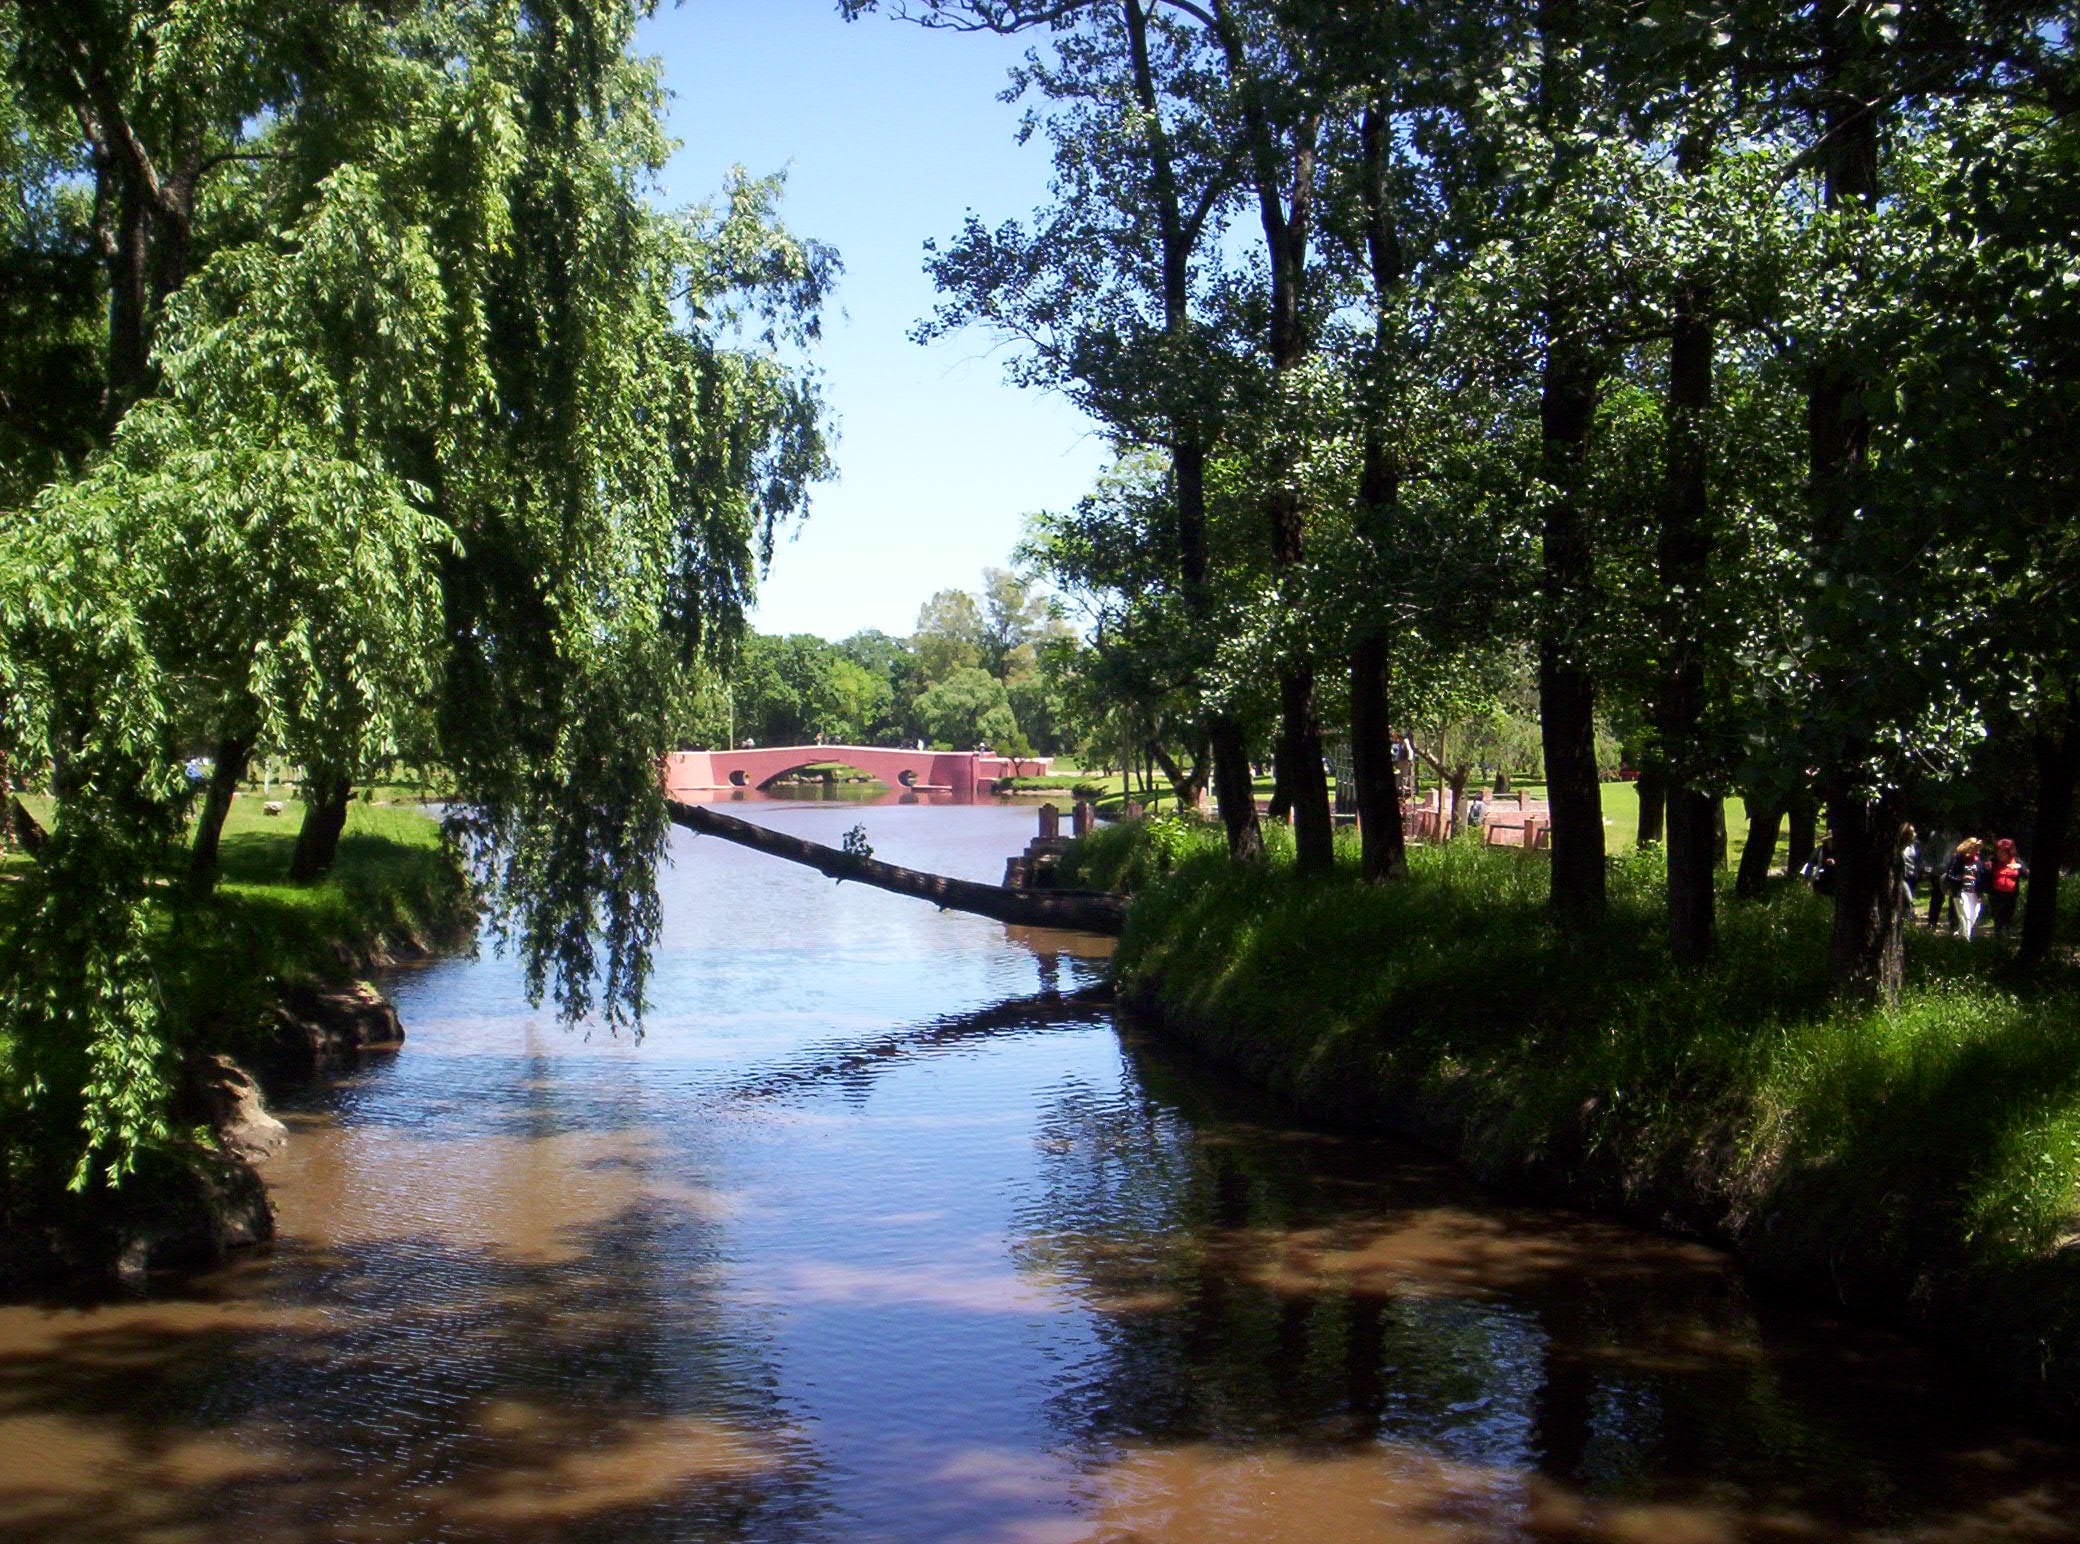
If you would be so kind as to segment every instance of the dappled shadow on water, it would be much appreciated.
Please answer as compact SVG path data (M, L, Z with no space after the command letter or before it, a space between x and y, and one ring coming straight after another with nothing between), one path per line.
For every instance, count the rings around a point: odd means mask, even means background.
M1269 1102L1236 1089L1192 1059L1142 1046L1133 1098L1066 1082L1040 1118L1045 1183L1027 1208L1021 1262L1092 1309L1096 1345L1052 1390L1047 1407L1065 1441L1085 1455L1085 1515L1103 1538L2080 1539L2080 1451L2026 1436L1951 1385L1914 1349L1887 1335L1754 1301L1722 1255L1698 1245L1484 1196L1450 1170L1390 1144L1295 1130ZM1307 1494L1304 1525L1274 1499Z
M124 1309L44 1316L39 1336L14 1335L0 1355L0 1536L28 1541L257 1537L281 1540L803 1538L822 1503L817 1462L776 1397L753 1325L719 1311L698 1248L675 1245L671 1279L657 1275L659 1233L690 1226L669 1208L640 1205L584 1229L554 1262L526 1261L418 1236L282 1250L217 1278L210 1293ZM265 1296L249 1295L253 1273L269 1275Z
M0 1315L0 1537L38 1544L207 1540L702 1540L706 1544L1440 1540L2047 1540L2080 1538L2080 1456L2017 1433L1955 1394L1900 1342L1756 1302L1714 1250L1482 1195L1445 1167L1396 1146L1306 1130L1187 1058L1116 1039L1085 1004L1027 1002L793 1045L753 1066L669 1061L636 1079L612 1059L416 1052L341 1087L332 1112L306 1111L277 1178L295 1226L279 1249L160 1302Z

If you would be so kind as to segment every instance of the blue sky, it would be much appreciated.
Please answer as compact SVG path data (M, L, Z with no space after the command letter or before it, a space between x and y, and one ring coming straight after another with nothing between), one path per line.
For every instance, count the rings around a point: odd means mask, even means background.
M991 37L935 33L876 17L847 26L829 0L682 0L645 24L637 46L665 60L671 129L683 146L666 171L664 197L676 205L710 198L733 163L759 174L788 170L784 217L790 228L836 246L846 267L820 353L829 399L839 418L838 481L818 489L808 521L778 549L752 622L761 632L811 632L835 639L868 626L907 636L921 604L939 588L977 588L982 566L1006 564L1027 512L1072 504L1108 457L1090 421L1056 397L1006 386L991 340L975 332L923 348L906 336L937 298L920 265L924 240L952 236L970 208L990 223L1026 214L1044 200L1048 170L1044 146L1015 144L1018 110L995 99L1022 45Z

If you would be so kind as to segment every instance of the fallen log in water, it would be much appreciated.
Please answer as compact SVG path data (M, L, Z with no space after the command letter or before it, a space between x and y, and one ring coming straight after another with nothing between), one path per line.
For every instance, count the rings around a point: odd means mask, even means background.
M932 902L943 909L961 910L1013 924L1069 929L1116 936L1122 931L1127 899L1111 892L1013 889L912 870L793 837L704 806L666 800L672 821L697 833L714 835L765 853L809 866L834 879L853 881Z

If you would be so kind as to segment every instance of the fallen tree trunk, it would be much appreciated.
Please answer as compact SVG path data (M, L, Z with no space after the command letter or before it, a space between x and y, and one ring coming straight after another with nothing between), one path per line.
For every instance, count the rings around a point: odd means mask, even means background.
M853 881L932 902L943 909L966 911L1008 923L1083 931L1118 936L1123 927L1127 898L1108 892L1065 890L1019 890L912 870L793 837L706 807L666 800L672 822L697 833L714 835L764 853L809 866L833 879Z

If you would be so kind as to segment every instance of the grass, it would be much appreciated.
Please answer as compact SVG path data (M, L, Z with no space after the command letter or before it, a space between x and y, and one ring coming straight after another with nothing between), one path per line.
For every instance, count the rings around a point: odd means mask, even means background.
M1467 842L1416 850L1407 882L1374 888L1357 882L1352 843L1334 880L1298 882L1279 848L1268 868L1239 874L1226 862L1217 830L1175 819L1095 832L1075 857L1075 881L1139 891L1118 961L1123 988L1205 1047L1324 1117L1418 1133L1492 1179L1535 1182L1572 1200L1684 1225L1728 1241L1756 1266L1821 1291L1939 1323L2022 1381L2043 1379L2080 1403L2080 975L2069 962L2041 980L2015 978L2005 943L1911 934L1906 991L1897 1009L1838 1007L1825 998L1826 911L1802 886L1781 883L1763 903L1723 905L1720 957L1701 972L1678 971L1663 944L1658 853L1614 860L1611 916L1587 936L1560 936L1545 915L1545 865Z
M1005 786L1003 791L1020 793L1069 792L1075 784L1091 784L1104 790L1097 801L1101 809L1113 813L1131 798L1152 812L1174 813L1178 805L1166 785L1159 782L1157 792L1150 796L1128 788L1125 773L1096 774L1057 766L1044 778L1021 778ZM1607 851L1613 854L1629 853L1635 845L1639 810L1636 784L1629 781L1610 781L1601 785ZM1748 822L1744 803L1737 797L1727 797L1724 802L1730 859L1736 862L1747 833ZM1268 777L1255 780L1252 788L1260 800L1269 799L1274 781ZM1533 798L1544 798L1544 784L1515 783ZM1426 797L1434 782L1426 780L1419 785L1418 800ZM1498 806L1505 811L1513 806L1507 795ZM1779 853L1784 850L1780 832Z
M151 946L170 1022L187 1045L232 1046L253 1031L286 983L336 980L385 943L442 935L470 915L464 885L433 818L417 807L356 800L350 809L333 870L313 885L292 885L285 877L303 812L301 804L285 799L281 815L265 816L262 796L248 792L235 801L222 834L220 882L211 898L195 904L181 898L178 879L186 848L168 851L158 868L167 902L154 918ZM16 855L0 871L0 926L7 926L28 892L29 861ZM47 801L29 799L33 813L48 823L52 814Z
M352 805L333 870L315 885L290 885L285 876L303 808L290 801L279 818L260 815L253 800L240 799L225 827L220 882L212 901L198 908L169 908L166 936L170 957L171 1004L186 1022L238 1030L258 1018L285 982L326 980L352 970L359 958L397 939L438 936L468 913L461 880L443 844L437 822L421 810L359 801Z

